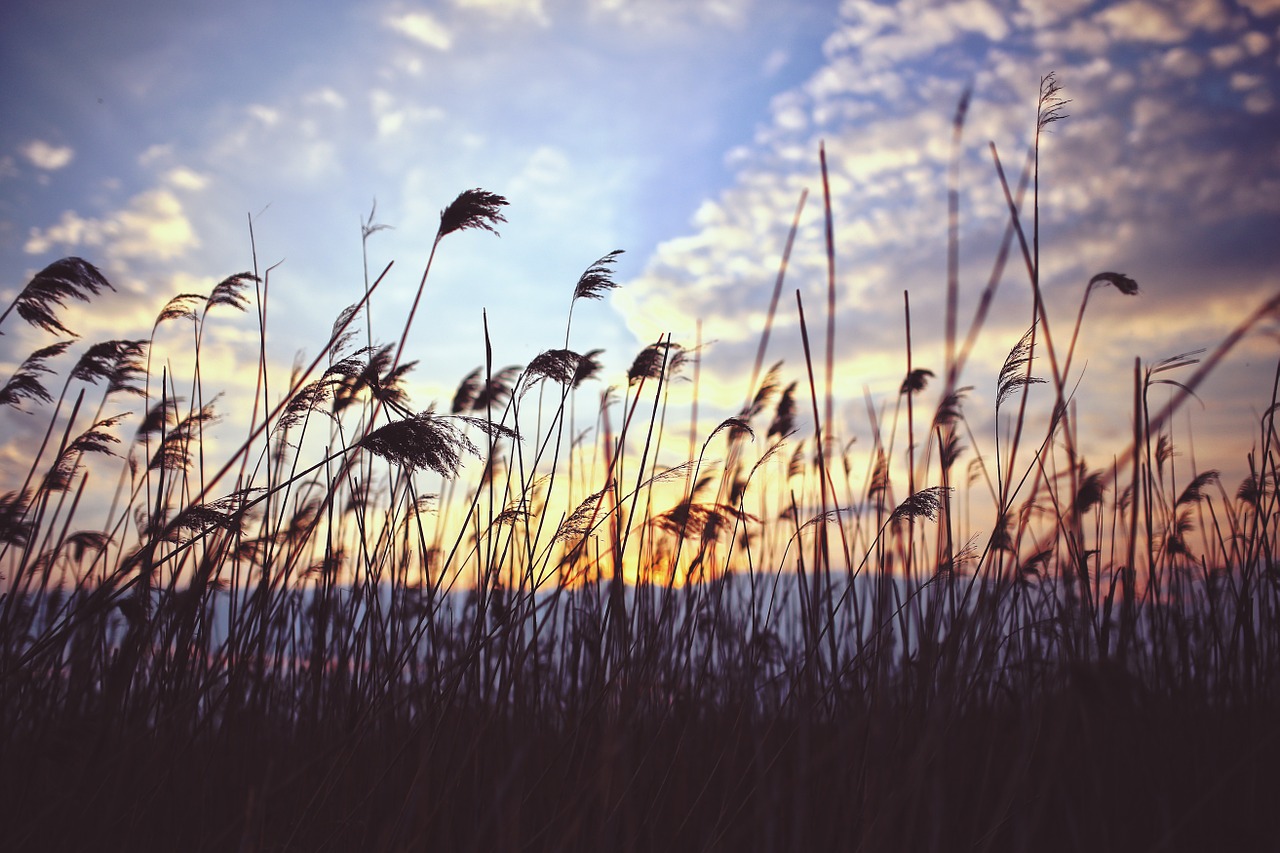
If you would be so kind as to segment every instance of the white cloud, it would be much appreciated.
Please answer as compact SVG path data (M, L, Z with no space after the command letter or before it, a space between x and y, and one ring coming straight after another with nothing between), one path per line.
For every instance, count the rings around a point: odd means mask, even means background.
M200 244L178 198L167 189L153 189L132 197L124 208L100 218L85 218L73 211L65 211L57 223L45 229L32 228L23 250L30 254L42 254L56 247L67 249L83 246L102 249L107 257L114 260L139 259L169 260L182 255Z
M192 191L198 191L207 187L209 182L208 177L188 168L180 166L169 170L165 177L167 182L175 188Z
M384 138L394 136L417 125L429 122L437 122L445 118L445 112L437 107L428 107L400 101L389 91L382 89L375 89L370 95L370 109L373 115L378 136Z
M74 157L75 151L70 146L56 146L41 140L33 140L22 147L21 152L26 159L37 168L48 171L55 171L68 165Z
M1188 35L1187 29L1179 23L1167 9L1144 0L1129 0L1123 3L1106 8L1097 16L1117 39L1149 42L1174 43L1184 40Z
M866 70L886 68L898 62L925 55L969 33L981 35L994 42L1004 39L1011 30L1004 14L987 0L962 0L940 3L929 0L912 0L888 6L869 0L854 0L841 5L842 26L823 44L828 58L855 51L868 66Z
M267 126L274 126L280 121L280 113L278 109L259 104L251 104L246 109L250 116Z
M148 147L138 158L138 165L145 167L149 167L159 162L170 160L173 154L173 149L172 145L162 144L155 144Z
M330 107L339 111L346 107L346 98L332 87L324 87L307 94L303 99L304 104Z
M386 25L410 39L431 48L447 52L452 45L453 37L451 32L433 16L425 12L408 12L398 15L392 15L385 19Z
M551 23L542 0L454 0L459 8L478 11L500 20L520 20L531 21L545 27Z
M1111 42L1105 28L1092 20L1077 18L1064 28L1038 30L1034 37L1035 45L1043 50L1058 48L1072 49L1092 54L1103 53Z

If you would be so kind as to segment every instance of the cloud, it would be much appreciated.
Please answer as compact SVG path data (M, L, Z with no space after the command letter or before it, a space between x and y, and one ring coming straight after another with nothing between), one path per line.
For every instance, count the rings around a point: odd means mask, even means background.
M424 106L403 99L384 89L374 89L369 96L370 109L373 116L378 136L382 138L392 137L402 132L428 122L439 122L447 116L441 108Z
M1188 78L1196 77L1204 70L1205 64L1201 56L1185 47L1177 47L1165 54L1162 60L1163 66L1178 76Z
M100 249L105 257L114 260L148 259L161 261L172 260L199 246L199 241L179 199L167 189L152 189L132 197L124 208L100 218L84 218L74 211L65 211L56 224L44 229L32 228L24 248L25 253L36 255L46 253L56 247L61 251L85 247Z
M262 104L251 104L245 109L249 115L262 124L270 127L279 123L281 116L279 110Z
M596 17L613 19L625 25L652 31L675 31L693 25L740 26L747 20L755 0L588 0L588 10Z
M1039 27L1048 27L1075 15L1091 5L1092 0L1021 0L1021 6L1030 16L1033 25Z
M542 26L549 26L550 20L542 0L455 0L455 4L461 9L477 11L497 19L511 21L530 21Z
M1263 17L1280 13L1280 0L1240 0L1241 5L1248 9L1256 16Z
M715 340L703 359L704 386L724 392L729 403L742 392L766 318L790 217L803 187L810 191L773 327L768 359L783 358L791 371L803 370L795 295L800 290L815 360L825 345L826 264L818 144L826 141L837 265L836 321L838 394L857 398L862 387L894 388L903 368L903 290L911 292L915 364L937 368L942 362L941 307L946 270L946 194L952 111L966 80L974 85L961 158L961 324L969 322L1009 215L986 142L995 141L1009 180L1015 183L1034 124L1036 85L1046 68L1057 68L1071 116L1042 139L1040 199L1041 275L1057 335L1075 314L1085 281L1103 269L1120 269L1140 279L1145 297L1092 301L1079 363L1121 364L1168 355L1168 346L1212 346L1273 286L1255 272L1280 262L1275 246L1260 236L1280 218L1280 142L1271 115L1274 72L1254 63L1224 77L1215 67L1229 46L1237 63L1269 52L1272 40L1258 31L1242 32L1205 1L1182 2L1174 15L1154 3L1126 2L1095 15L1091 3L1023 2L1024 11L997 21L992 4L844 2L841 25L824 43L826 62L805 83L776 95L753 140L734 146L725 160L734 182L702 205L683 232L662 243L642 271L614 297L637 338L650 341L665 330L690 343L699 319L704 340ZM1025 328L1029 309L1024 265L1015 242L1002 287L964 381L986 381ZM1094 367L1087 380L1092 395L1125 394L1118 375ZM1123 413L1097 412L1091 425L1124 438ZM1182 330L1171 345L1168 329Z
M209 184L209 177L194 171L188 168L179 166L168 171L165 176L166 182L175 188L192 191L204 190Z
M453 40L452 33L433 16L425 12L407 12L402 14L388 16L385 20L386 25L410 39L428 47L442 51L447 51L451 48Z
M306 94L303 99L303 103L307 105L320 105L332 108L336 110L341 110L345 108L347 102L345 97L333 88L329 87L324 87Z
M1189 33L1165 8L1142 0L1129 0L1123 3L1106 8L1098 14L1098 19L1102 21L1115 39L1167 43L1175 43L1186 39Z
M21 154L36 168L47 171L54 171L64 168L73 160L75 153L70 146L56 146L39 139L29 142L21 148Z

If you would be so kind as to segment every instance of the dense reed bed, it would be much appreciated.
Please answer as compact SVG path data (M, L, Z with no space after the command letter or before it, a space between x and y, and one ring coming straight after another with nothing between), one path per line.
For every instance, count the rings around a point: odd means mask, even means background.
M973 319L958 317L958 159L951 169L945 365L921 368L908 345L895 407L872 424L873 444L856 452L833 430L833 335L811 350L815 316L833 323L836 254L822 153L831 296L825 315L795 296L806 363L766 369L768 335L786 288L788 242L743 410L709 430L671 401L672 377L698 374L698 348L663 338L641 350L625 377L602 376L598 351L570 350L575 313L614 288L615 251L592 263L570 289L565 333L548 329L548 349L522 368L485 363L461 383L447 410L419 409L406 392L418 300L431 300L430 259L399 340L373 342L360 319L387 275L371 276L311 363L274 377L262 344L252 411L222 426L199 359L207 325L256 314L264 343L270 273L245 272L163 306L149 335L83 347L60 390L45 385L73 350L59 312L68 300L110 299L111 285L89 261L66 257L37 274L0 318L28 322L59 338L21 363L0 392L0 405L37 408L48 422L25 476L0 495L0 846L14 850L1266 850L1278 843L1280 677L1276 381L1258 391L1265 418L1239 427L1256 438L1243 483L1227 483L1219 472L1175 469L1172 415L1252 327L1276 316L1280 298L1258 308L1215 351L1132 365L1132 444L1103 469L1085 465L1073 403L1086 305L1103 289L1134 296L1134 279L1103 270L1085 285L1070 337L1046 310L1039 283L1038 138L1065 104L1052 76L1042 82L1032 159L1016 186L990 150L1010 210L1006 238ZM965 372L1007 262L1033 294L1034 313L995 377ZM430 258L461 230L495 231L507 199L471 189L443 210ZM170 375L152 346L175 323L192 329L189 377ZM965 410L968 383L994 387L999 430L988 440ZM106 513L86 499L90 473L115 489ZM1176 394L1160 409L1152 389L1170 381ZM958 158L965 104L956 113L953 158Z

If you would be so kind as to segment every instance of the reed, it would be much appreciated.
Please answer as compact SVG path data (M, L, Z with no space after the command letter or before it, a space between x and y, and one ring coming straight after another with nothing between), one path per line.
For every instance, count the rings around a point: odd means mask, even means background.
M486 325L485 363L463 379L445 413L410 399L408 342L442 238L464 230L493 232L507 199L476 188L446 207L401 337L376 343L366 318L390 267L364 281L360 299L337 318L312 362L272 377L264 347L271 269L231 275L207 294L181 294L162 307L148 336L85 347L56 396L47 385L75 344L63 339L36 349L0 388L0 406L48 412L30 467L0 498L0 820L8 850L303 850L1266 849L1275 843L1280 672L1276 411L1280 411L1280 366L1265 398L1246 478L1234 490L1221 471L1176 467L1172 416L1255 326L1280 314L1280 296L1257 308L1214 351L1134 364L1131 445L1101 469L1087 466L1076 435L1076 348L1090 295L1102 287L1137 296L1133 278L1105 270L1086 283L1067 347L1057 350L1039 281L1039 138L1067 104L1051 75L1041 83L1033 145L1016 188L991 150L1008 209L1006 234L963 339L959 315L959 149L969 96L956 112L948 189L945 365L922 366L911 347L911 297L905 293L904 379L879 409L868 394L869 448L841 442L833 416L837 269L831 196L824 178L827 268L825 373L817 375L800 290L795 299L806 363L763 367L806 194L798 202L741 411L709 427L698 422L699 342L653 341L603 393L600 350L571 350L573 313L615 288L616 250L597 257L570 288L564 335L524 366L495 367ZM250 420L223 425L200 368L207 323L233 321L238 311L254 315L262 343ZM112 285L88 260L67 257L37 274L2 315L66 337L59 311L69 299L107 298ZM1016 240L1034 311L996 376L974 376L969 366ZM965 381L994 388L996 431L989 439L973 426ZM114 465L116 489L103 522L85 519L91 473ZM672 383L691 367L696 381L686 446ZM191 325L188 359L157 354L180 323ZM216 458L206 445L232 431L240 438ZM1165 407L1153 409L1153 387L1175 389Z

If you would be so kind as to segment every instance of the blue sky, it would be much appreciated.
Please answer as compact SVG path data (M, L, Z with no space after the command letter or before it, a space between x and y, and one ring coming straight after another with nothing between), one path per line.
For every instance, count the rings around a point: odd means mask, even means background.
M839 265L837 372L843 434L869 439L862 389L891 402L905 370L901 291L911 290L916 367L941 365L941 302L945 277L945 174L954 106L967 86L973 89L962 162L962 329L987 278L1005 214L987 143L994 141L1010 173L1016 173L1032 135L1039 78L1054 70L1071 102L1043 146L1042 275L1058 334L1066 334L1089 276L1114 269L1139 280L1142 297L1097 296L1081 339L1081 412L1102 459L1123 449L1133 364L1213 345L1280 286L1280 0L1022 0L787 2L752 0L438 0L429 3L9 2L1 13L0 292L5 305L37 269L67 254L98 263L120 291L67 316L84 341L145 336L164 301L250 267L250 217L261 267L272 265L269 347L284 372L299 349L314 353L338 312L362 293L360 224L377 198L377 221L393 227L369 239L370 267L396 266L371 309L377 337L394 339L416 286L442 208L461 190L478 186L510 199L500 239L470 231L443 244L407 354L419 360L415 402L446 401L459 380L483 359L480 311L487 310L498 364L519 363L558 343L576 276L603 253L623 248L614 298L575 311L575 347L605 347L616 378L641 346L667 331L688 346L701 320L707 416L729 414L742 399L791 214L803 188L811 190L769 359L785 358L787 380L803 375L792 288L802 290L810 318L820 317L825 293L818 144L824 141L830 165ZM1239 468L1270 390L1276 339L1256 332L1237 348L1196 409L1199 465ZM974 417L990 406L1000 362L1030 321L1027 279L1013 263L964 383L974 384ZM206 383L225 383L232 409L257 334L249 317L228 316L212 326ZM0 362L11 367L48 337L9 322L0 341ZM14 437L38 419L5 414ZM12 440L3 452L8 469L21 454Z

